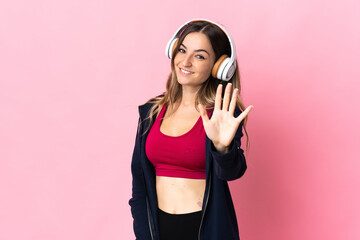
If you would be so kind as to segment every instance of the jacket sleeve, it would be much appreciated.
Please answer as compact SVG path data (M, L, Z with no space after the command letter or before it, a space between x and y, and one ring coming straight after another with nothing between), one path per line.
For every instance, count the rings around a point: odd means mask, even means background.
M214 160L214 166L216 173L219 178L223 180L230 181L240 178L245 172L247 168L246 160L243 152L245 152L241 148L241 138L243 135L242 130L243 124L243 120L239 125L239 126L233 139L229 147L229 152L222 154L218 153L212 141L210 141L210 152ZM234 113L235 118L236 117L241 114L241 111L237 106Z
M146 196L147 196L144 177L143 171L141 163L141 136L143 129L140 117L139 118L137 132L136 136L135 145L133 153L131 166L132 178L132 197L129 201L129 205L131 206L131 211L133 219L133 227L136 239L140 240L151 239L147 213Z

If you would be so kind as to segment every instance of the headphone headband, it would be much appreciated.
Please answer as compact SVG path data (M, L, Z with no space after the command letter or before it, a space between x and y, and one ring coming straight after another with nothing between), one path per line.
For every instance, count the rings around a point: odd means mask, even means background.
M173 52L173 50L176 45L178 39L178 35L181 29L185 26L192 22L201 21L205 21L213 24L217 26L224 32L228 39L230 44L231 52L231 56L224 59L219 64L215 64L217 65L217 70L214 72L213 70L213 76L219 79L226 81L230 80L234 73L235 73L236 65L236 53L235 46L233 43L231 36L224 27L217 23L206 19L193 19L189 21L188 21L181 26L175 33L168 43L166 47L166 55L171 59Z

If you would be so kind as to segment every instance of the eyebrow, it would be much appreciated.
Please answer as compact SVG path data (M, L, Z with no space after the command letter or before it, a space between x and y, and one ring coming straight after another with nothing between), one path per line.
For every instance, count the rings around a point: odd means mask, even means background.
M197 52L206 52L210 57L210 55L206 50L202 49L198 49L194 51ZM182 46L186 49L188 48L182 43L181 46Z

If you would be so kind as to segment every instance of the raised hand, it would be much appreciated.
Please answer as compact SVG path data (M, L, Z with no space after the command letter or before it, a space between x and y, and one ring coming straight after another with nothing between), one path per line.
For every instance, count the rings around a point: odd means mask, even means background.
M232 87L231 83L228 83L225 91L223 103L221 105L221 101L222 89L223 85L219 84L216 94L214 110L211 119L207 115L205 107L201 104L198 105L202 119L204 128L207 136L213 143L215 147L219 153L226 153L230 145L241 122L247 115L253 107L252 105L246 108L238 117L234 118L234 113L236 106L236 98L238 94L238 88L234 89L231 101L230 100L231 87Z

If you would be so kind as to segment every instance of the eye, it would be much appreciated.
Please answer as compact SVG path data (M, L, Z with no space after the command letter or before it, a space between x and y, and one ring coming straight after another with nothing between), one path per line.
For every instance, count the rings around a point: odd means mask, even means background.
M185 51L185 50L181 48L180 47L178 51L181 53L184 53Z
M206 59L201 55L196 55L196 57L203 60L204 59Z

